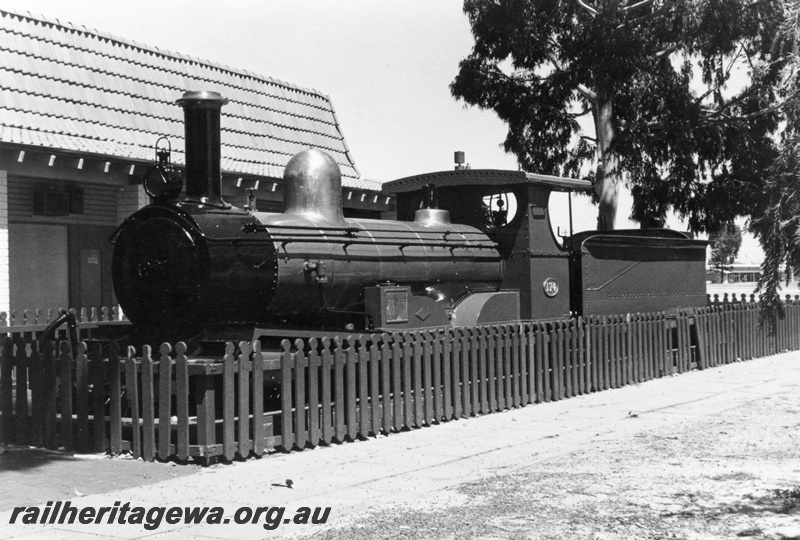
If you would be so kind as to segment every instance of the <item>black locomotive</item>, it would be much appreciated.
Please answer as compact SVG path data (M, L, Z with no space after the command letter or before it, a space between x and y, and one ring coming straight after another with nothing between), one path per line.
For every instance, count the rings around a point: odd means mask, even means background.
M661 229L578 233L559 242L551 230L548 207L551 190L589 191L589 182L521 172L467 169L414 176L384 184L385 193L396 195L398 220L345 219L342 208L341 178L338 166L329 155L313 149L292 157L285 169L285 212L276 214L236 208L222 200L220 181L220 112L225 100L215 92L188 92L178 102L185 110L186 148L186 195L181 201L182 181L164 160L150 172L145 185L154 202L123 221L114 236L113 279L118 302L132 323L154 339L249 339L257 329L285 330L322 329L333 331L390 331L559 318L580 315L650 311L705 306L705 243L678 232Z

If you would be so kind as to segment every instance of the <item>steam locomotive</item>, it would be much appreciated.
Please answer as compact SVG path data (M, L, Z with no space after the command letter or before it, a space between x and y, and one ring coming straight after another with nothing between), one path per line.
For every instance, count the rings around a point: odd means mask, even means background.
M220 117L225 100L215 92L186 92L178 102L184 109L186 145L185 198L182 180L163 154L144 182L152 203L129 216L114 233L113 280L118 303L133 324L154 340L250 338L264 328L289 335L298 329L335 331L394 331L560 318L578 316L705 306L705 243L666 229L583 232L560 241L552 233L548 205L551 191L588 191L592 186L586 181L512 171L466 169L419 175L383 184L385 193L396 196L398 220L350 219L343 217L341 179L338 164L321 150L306 150L293 157L285 167L285 210L278 214L234 207L222 200L220 180Z

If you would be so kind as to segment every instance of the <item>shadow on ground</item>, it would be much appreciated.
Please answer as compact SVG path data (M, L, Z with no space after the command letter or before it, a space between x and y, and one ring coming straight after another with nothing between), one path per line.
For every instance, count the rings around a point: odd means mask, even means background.
M0 474L7 471L20 471L37 468L53 462L65 462L74 461L77 459L72 455L67 453L36 448L20 447L6 447L0 446Z
M199 466L191 464L181 465L174 463L147 462L133 459L128 456L112 457L101 454L77 455L56 451L18 446L0 446L0 512L19 506L43 504L49 501L68 499L88 495L107 493L168 480L193 474L201 470Z

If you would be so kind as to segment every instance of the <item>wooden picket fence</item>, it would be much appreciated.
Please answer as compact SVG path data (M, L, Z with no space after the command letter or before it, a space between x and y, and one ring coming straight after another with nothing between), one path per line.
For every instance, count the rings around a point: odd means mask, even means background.
M753 292L748 294L742 293L725 292L721 293L707 294L707 306L717 306L731 304L754 304L760 301L760 293ZM794 294L796 295L784 294L784 302L788 304L794 302L800 301L800 295Z
M45 327L57 318L63 309L51 308L47 309L23 310L13 310L9 313L0 311L0 326L20 330L27 326L27 331L33 331L38 326ZM128 322L118 306L105 307L81 308L70 308L68 311L74 314L78 323L87 325L96 324Z
M145 460L193 458L205 463L216 457L228 460L263 454L274 448L293 450L396 432L647 381L655 378L800 348L800 304L792 303L772 335L757 326L758 306L749 304L718 306L671 315L643 314L440 330L283 341L281 351L262 352L258 343L229 344L222 358L188 358L185 344L120 352L114 345L80 344L74 352L66 342L46 344L40 351L37 341L22 333L0 336L0 442L97 452L130 453Z

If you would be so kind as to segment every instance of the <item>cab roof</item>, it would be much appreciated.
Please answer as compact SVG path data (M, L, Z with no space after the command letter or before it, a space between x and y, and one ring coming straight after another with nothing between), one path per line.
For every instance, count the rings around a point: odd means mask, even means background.
M526 184L545 186L555 191L588 191L592 189L592 182L576 179L516 171L487 169L463 169L429 173L407 177L388 182L383 184L383 192L390 194L406 193L419 190L428 184L433 184L439 187L470 185L487 185L496 186Z

